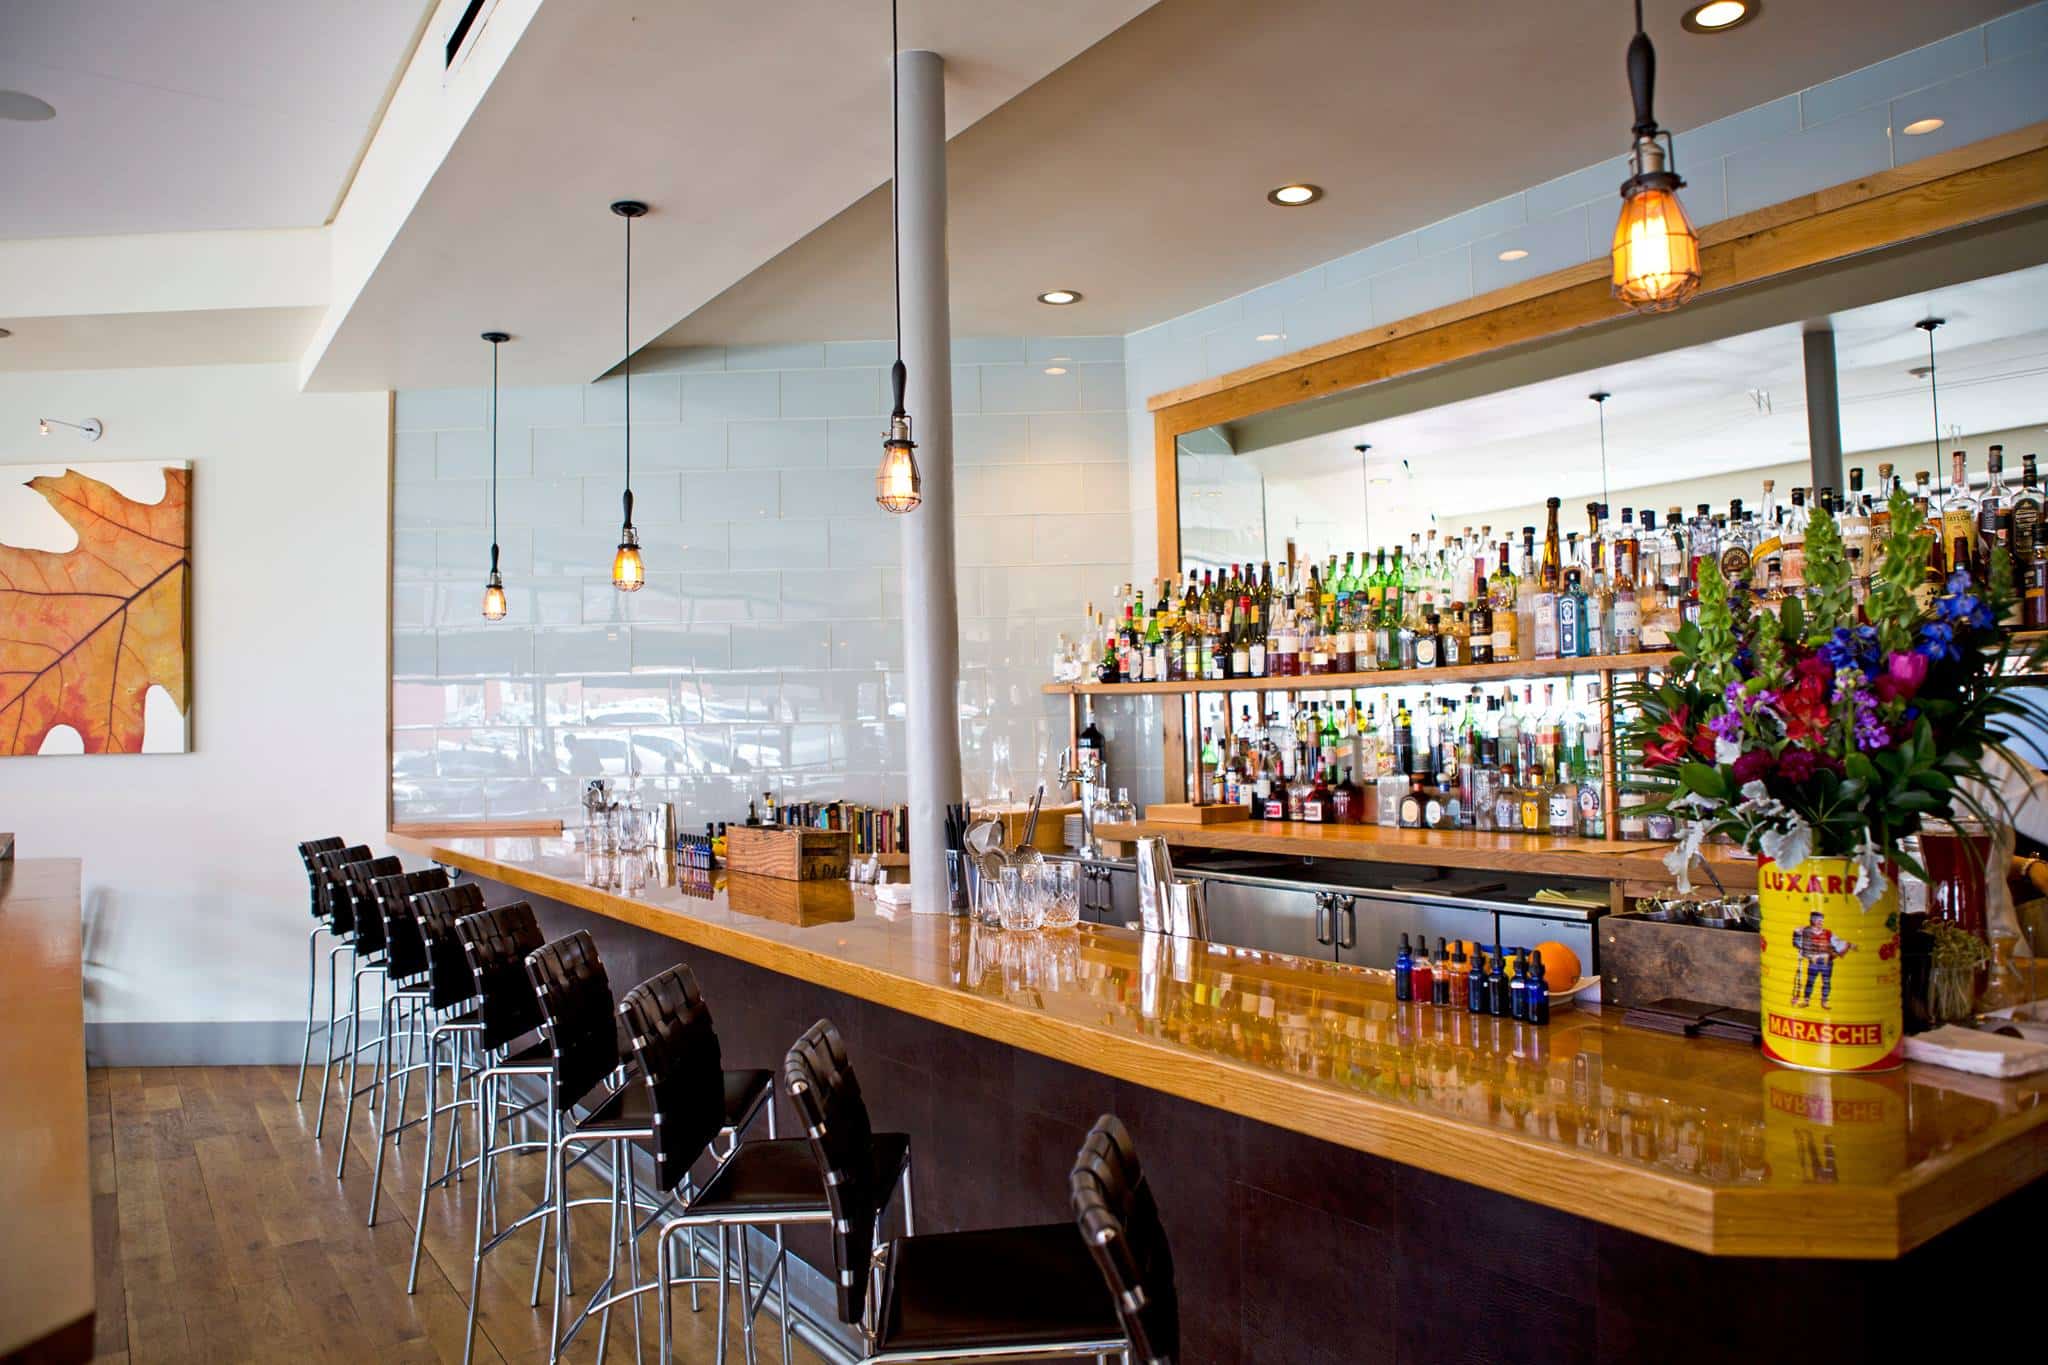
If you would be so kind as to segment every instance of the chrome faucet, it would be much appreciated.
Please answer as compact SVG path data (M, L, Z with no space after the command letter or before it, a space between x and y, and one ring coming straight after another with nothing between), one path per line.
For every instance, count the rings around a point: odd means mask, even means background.
M1076 852L1083 858L1094 859L1102 856L1101 849L1094 833L1093 808L1102 785L1102 764L1099 758L1085 762L1077 762L1075 748L1068 746L1062 750L1058 760L1057 781L1075 786L1081 808L1082 840Z

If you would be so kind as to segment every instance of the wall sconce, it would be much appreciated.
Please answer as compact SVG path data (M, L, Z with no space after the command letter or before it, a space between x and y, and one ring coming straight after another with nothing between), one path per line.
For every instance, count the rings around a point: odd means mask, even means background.
M78 431L83 439L89 442L96 441L103 435L103 425L98 418L89 418L81 423L66 422L59 419L40 418L38 424L39 434L46 437L51 434L52 426L59 426Z

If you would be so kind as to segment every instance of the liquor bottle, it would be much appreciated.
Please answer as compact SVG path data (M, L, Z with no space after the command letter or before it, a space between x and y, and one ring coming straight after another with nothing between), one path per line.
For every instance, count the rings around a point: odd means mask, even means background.
M1331 787L1325 780L1321 767L1311 766L1312 779L1301 801L1301 818L1304 822L1321 824L1334 822Z
M1205 726L1202 733L1202 744L1199 752L1200 778L1198 789L1206 795L1207 802L1211 804L1223 804L1225 799L1225 778L1221 753L1216 744L1211 730Z
M1978 516L1978 565L1987 579L1995 549L2002 549L2010 559L2015 550L2012 491L2004 484L2002 477L2003 457L2001 445L1991 445L1988 454L1988 480L1986 489L1979 499Z
M1431 610L1424 618L1424 625L1414 633L1414 667L1430 669L1438 666L1440 639L1439 623L1441 618L1437 612Z
M1580 568L1572 568L1565 573L1563 589L1556 596L1556 657L1582 657L1588 653L1589 635L1587 618L1589 607L1588 598L1582 587Z
M1941 524L1940 537L1942 545L1948 552L1948 567L1951 572L1970 569L1976 562L1979 531L1978 524L1979 502L1969 491L1965 452L1959 449L1952 453L1952 480L1941 501L1940 510Z
M1095 723L1090 705L1086 713L1087 724L1078 735L1078 746L1080 751L1077 757L1083 772L1092 770L1100 774L1106 755L1106 744L1104 736Z
M2048 519L2044 519L2044 503L2039 487L2036 454L2028 453L2023 460L2022 486L2013 503L2014 570L2021 599L2022 626L2029 629L2048 628Z
M1577 786L1573 779L1569 758L1559 757L1554 778L1547 789L1545 807L1546 831L1552 835L1571 836L1577 832L1578 802Z
M1466 620L1466 609L1462 602L1452 603L1450 619L1442 624L1439 634L1439 662L1442 667L1455 667L1469 661L1469 626Z
M1341 737L1334 709L1324 713L1317 736L1319 766L1330 770L1334 782L1334 772L1338 762Z
M1503 540L1498 545L1498 565L1489 583L1489 608L1492 618L1492 656L1494 662L1508 662L1520 659L1521 641L1517 608L1518 580L1510 565L1510 542Z
M1552 496L1546 500L1547 524L1537 589L1531 603L1532 617L1533 657L1539 661L1559 657L1558 614L1558 599L1562 586L1562 575L1558 514L1561 499Z
M1863 563L1870 563L1870 514L1869 499L1863 488L1863 469L1859 466L1851 470L1849 476L1849 497L1838 520L1845 552L1858 551Z
M1471 605L1467 619L1467 634L1469 642L1469 661L1473 663L1492 663L1495 659L1496 618L1488 595L1482 591Z
M1870 549L1865 558L1866 565L1874 566L1891 533L1891 515L1889 501L1895 482L1893 467L1889 462L1878 465L1878 478L1868 515L1869 525Z
M1408 935L1404 932L1400 937L1400 942L1393 968L1396 1002L1407 1002L1413 999L1413 960Z
M1393 770L1397 773L1404 775L1411 771L1413 760L1413 716L1404 698L1398 704L1394 714L1391 753Z
M1341 778L1331 789L1331 811L1333 822L1343 824L1360 824L1365 822L1365 802L1363 789L1355 781L1350 766L1340 768Z

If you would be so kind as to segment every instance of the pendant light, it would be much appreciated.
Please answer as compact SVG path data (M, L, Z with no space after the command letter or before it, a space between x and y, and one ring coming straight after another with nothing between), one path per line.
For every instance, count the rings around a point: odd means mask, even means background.
M490 567L482 604L482 615L487 621L503 620L507 613L507 602L499 567L498 520L497 500L498 490L498 466L499 346L510 338L508 333L500 331L485 331L480 336L492 347L490 497L491 517Z
M1641 0L1635 2L1637 30L1628 48L1627 67L1635 114L1630 178L1621 186L1622 207L1611 246L1613 295L1641 314L1668 311L1686 302L1699 288L1701 273L1698 241L1676 194L1685 183L1672 168L1675 162L1670 134L1658 127L1651 111L1656 54L1643 28Z
M922 503L921 480L914 453L916 445L911 436L911 420L905 409L906 368L902 356L902 329L899 186L900 176L900 150L898 76L897 11L895 0L891 0L891 50L890 54L892 133L892 274L894 282L896 357L891 370L893 405L883 446L883 456L876 477L876 502L891 513L909 513Z
M642 201L622 200L610 204L611 211L625 220L624 329L624 489L622 499L622 529L611 572L613 587L622 592L636 592L644 585L645 573L637 531L633 523L633 495L631 487L631 368L633 350L630 321L631 287L631 228L634 220L649 213L648 205Z

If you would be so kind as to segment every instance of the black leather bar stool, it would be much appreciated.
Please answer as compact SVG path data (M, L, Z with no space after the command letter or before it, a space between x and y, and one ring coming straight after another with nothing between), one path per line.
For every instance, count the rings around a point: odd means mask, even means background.
M783 1359L788 1360L790 1323L784 1224L830 1222L831 1210L806 1140L777 1138L772 1103L768 1104L768 1139L738 1140L738 1132L771 1095L771 1072L726 1069L711 1014L691 970L678 964L627 992L619 1004L652 1105L657 1189L670 1193L663 1206L681 1200L682 1212L662 1222L657 1241L657 1278L653 1285L639 1283L611 1300L654 1290L658 1293L659 1359L666 1365L672 1360L671 1291L676 1282L691 1284L694 1310L697 1285L718 1285L718 1359L723 1360L726 1335L726 1286L736 1262L741 1295L744 1359L755 1361L754 1318L778 1283ZM754 1285L746 1248L747 1228L773 1226L777 1252ZM715 1278L698 1274L697 1232L716 1229L718 1272ZM701 1189L696 1188L692 1168L708 1151L717 1163ZM681 1236L690 1250L690 1274L676 1274L674 1241ZM907 1163L908 1139L898 1135L881 1140Z
M318 940L329 928L324 899L321 892L321 871L315 861L316 855L340 851L347 847L345 840L338 835L301 842L297 847L307 874L309 886L309 912L313 921L308 937L308 1001L304 1042L294 1101L303 1102L303 1086L310 1059L310 1050L317 1023L317 992L319 949ZM333 1006L330 1001L330 1026Z
M1076 1157L1069 1181L1070 1200L1079 1229L1102 1274L1128 1341L1124 1354L1125 1365L1173 1365L1179 1353L1178 1301L1170 1245L1127 1129L1113 1114L1099 1117Z
M835 1027L822 1019L795 1042L785 1061L785 1085L803 1121L831 1207L841 1319L860 1326L864 1340L863 1364L1121 1356L1130 1345L1087 1245L1072 1222L935 1234L908 1235L882 1243L880 1226L888 1188L880 1182L883 1155L873 1135L859 1086Z
M321 1100L317 1114L315 1132L316 1141L324 1137L324 1122L337 1054L338 1003L341 997L336 975L338 961L346 955L352 981L356 959L354 895L345 870L350 864L370 860L373 854L367 845L353 845L339 851L317 854L314 860L320 876L319 889L334 944L328 952L329 1004L321 1086ZM340 1057L345 1071L347 1057Z
M476 1042L483 1029L475 980L456 929L458 919L484 910L483 891L473 882L461 882L413 893L407 900L427 958L428 1008L432 1022L426 1038L424 1153L432 1157L437 1115L482 1104L476 1079L482 1064ZM407 1293L415 1293L429 1190L461 1178L462 1171L474 1163L462 1160L459 1119L450 1117L450 1156L438 1178L423 1159ZM438 1102L437 1082L443 1046L453 1045L449 1063L455 1082L446 1104ZM462 1081L470 1082L469 1098L462 1097Z
M538 1305L548 1225L553 1213L554 1161L548 1159L541 1198L531 1211L501 1228L498 1217L497 1158L506 1151L537 1150L553 1157L552 1107L546 1094L505 1113L504 1094L520 1076L544 1081L553 1074L553 1049L534 1037L543 1022L538 997L525 965L527 957L545 942L529 904L514 902L457 918L455 926L475 982L482 1028L477 1040L484 1062L476 1078L480 1098L477 1199L463 1365L472 1360L483 1258L525 1225L539 1223L529 1307ZM503 1122L530 1118L536 1108L543 1113L544 1131L539 1139L498 1142L498 1127ZM486 1242L484 1228L488 1208L492 1236Z
M378 878L399 874L404 870L398 857L391 855L346 864L342 869L342 883L350 902L354 926L352 949L350 1009L345 1057L347 1073L344 1083L345 1099L335 1178L343 1179L355 1099L363 1093L379 1091L386 1041L381 1022L385 1016L390 984L384 958L386 947L384 928L371 883ZM361 988L364 977L373 976L378 983L380 1032L375 1041L366 1045L361 1038ZM357 1087L359 1060L365 1048L376 1050L370 1086Z
M376 913L382 925L385 943L384 969L388 988L384 994L377 1071L380 1086L375 1120L378 1133L367 1222L374 1227L381 1191L381 1173L387 1147L396 1146L405 1130L425 1120L405 1119L410 1075L433 1066L427 1043L432 997L429 957L410 900L414 895L447 887L451 881L445 868L434 867L374 878L369 883ZM422 1171L430 1170L433 1154L430 1141L422 1156ZM397 1100L397 1121L390 1117L394 1092ZM459 1137L460 1125L453 1125L450 1137ZM428 1059L415 1061L416 1051Z
M645 1288L640 1271L638 1237L642 1210L655 1217L667 1211L668 1200L643 1201L632 1159L634 1147L651 1145L656 1136L655 1115L648 1087L631 1074L619 1047L619 1015L615 1013L608 979L588 932L580 931L531 953L527 960L544 1017L543 1033L556 1055L550 1091L555 1125L556 1280L551 1328L553 1361L593 1313L600 1315L598 1355L603 1356L612 1302L634 1298L636 1359L640 1348L640 1291ZM560 1328L561 1310L568 1289L569 1209L597 1200L569 1200L566 1191L568 1171L601 1146L608 1147L612 1174L609 1208L613 1227L605 1277L566 1332ZM721 1124L713 1133L737 1136L766 1104L772 1092L772 1074L766 1071L727 1071L719 1069ZM627 1241L630 1289L615 1294L620 1236ZM580 1145L584 1154L564 1161L569 1151Z

